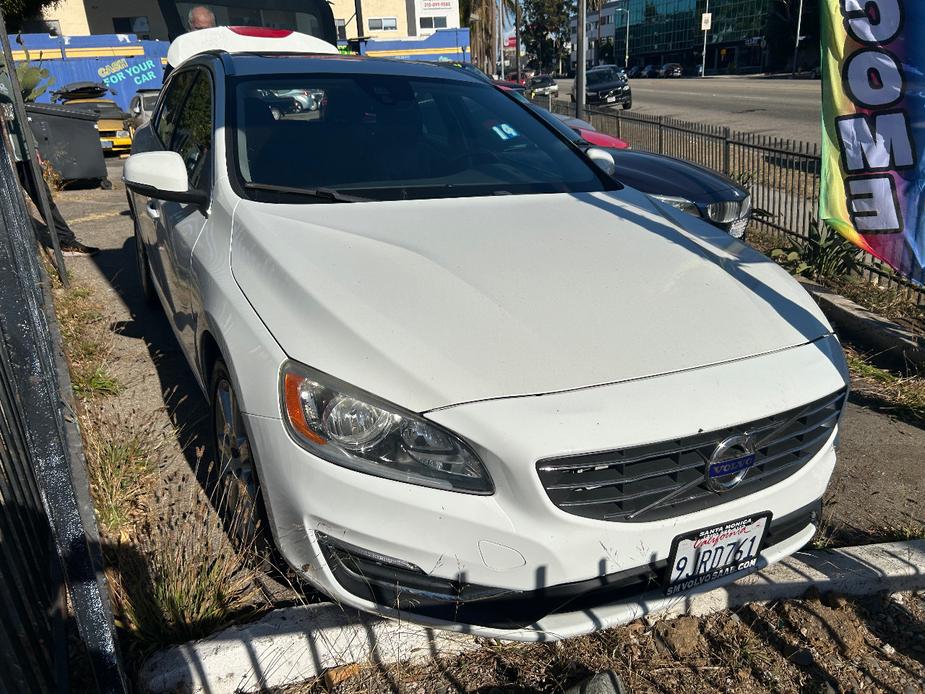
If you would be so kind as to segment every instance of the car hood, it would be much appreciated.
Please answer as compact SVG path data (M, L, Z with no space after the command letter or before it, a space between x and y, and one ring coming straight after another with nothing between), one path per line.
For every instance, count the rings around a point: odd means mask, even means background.
M730 199L734 190L739 193L739 200L747 195L747 191L719 173L698 165L668 156L634 150L608 149L614 159L616 169L615 178L631 187L646 193L684 197L697 202L709 202Z
M232 268L237 283L284 351L292 358L417 412L470 401L552 392L635 379L749 357L805 343L832 331L808 295L778 266L711 226L626 188L614 193L534 195L340 204L283 205L243 201L234 210Z

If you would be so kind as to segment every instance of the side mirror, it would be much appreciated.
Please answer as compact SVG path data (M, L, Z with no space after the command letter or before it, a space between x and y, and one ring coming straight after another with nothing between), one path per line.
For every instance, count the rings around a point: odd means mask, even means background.
M138 194L158 199L204 206L208 204L208 196L205 192L189 189L189 181L185 165L180 155L172 151L158 151L133 154L124 162L123 179L127 188Z
M609 176L613 176L616 171L615 161L610 153L603 149L593 147L586 150L586 155L605 173Z
M137 103L136 105L132 107L132 113L136 116L141 114L141 109L140 107Z

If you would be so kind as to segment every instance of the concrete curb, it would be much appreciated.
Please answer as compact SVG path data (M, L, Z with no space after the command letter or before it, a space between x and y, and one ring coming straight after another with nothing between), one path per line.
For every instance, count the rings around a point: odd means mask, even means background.
M874 313L822 286L801 278L797 278L814 299L840 335L877 354L877 359L901 370L905 370L911 365L925 372L925 339L906 329L900 325Z
M157 653L144 664L138 679L140 690L151 694L176 691L215 694L255 691L299 682L321 675L325 669L354 662L393 663L397 661L422 661L436 655L453 655L479 647L479 640L469 635L449 633L412 624L382 619L330 604L277 609L252 624L232 627L201 641L184 644ZM925 539L824 551L804 551L722 589L682 597L661 611L647 615L649 622L685 614L701 616L753 602L765 602L802 596L809 588L852 595L925 589Z

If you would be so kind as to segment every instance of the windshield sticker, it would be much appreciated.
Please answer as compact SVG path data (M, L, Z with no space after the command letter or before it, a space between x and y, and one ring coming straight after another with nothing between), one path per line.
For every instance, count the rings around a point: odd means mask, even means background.
M501 140L507 140L515 138L519 136L519 133L511 126L505 123L494 126L492 129Z

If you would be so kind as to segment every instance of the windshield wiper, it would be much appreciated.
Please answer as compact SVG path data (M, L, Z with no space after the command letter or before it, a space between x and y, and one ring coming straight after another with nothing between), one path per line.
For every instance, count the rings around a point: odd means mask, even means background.
M324 187L312 188L304 188L252 182L245 182L244 187L248 189L259 190L311 197L322 201L331 203L336 202L342 202L346 203L375 201L374 199L346 194L334 189Z

